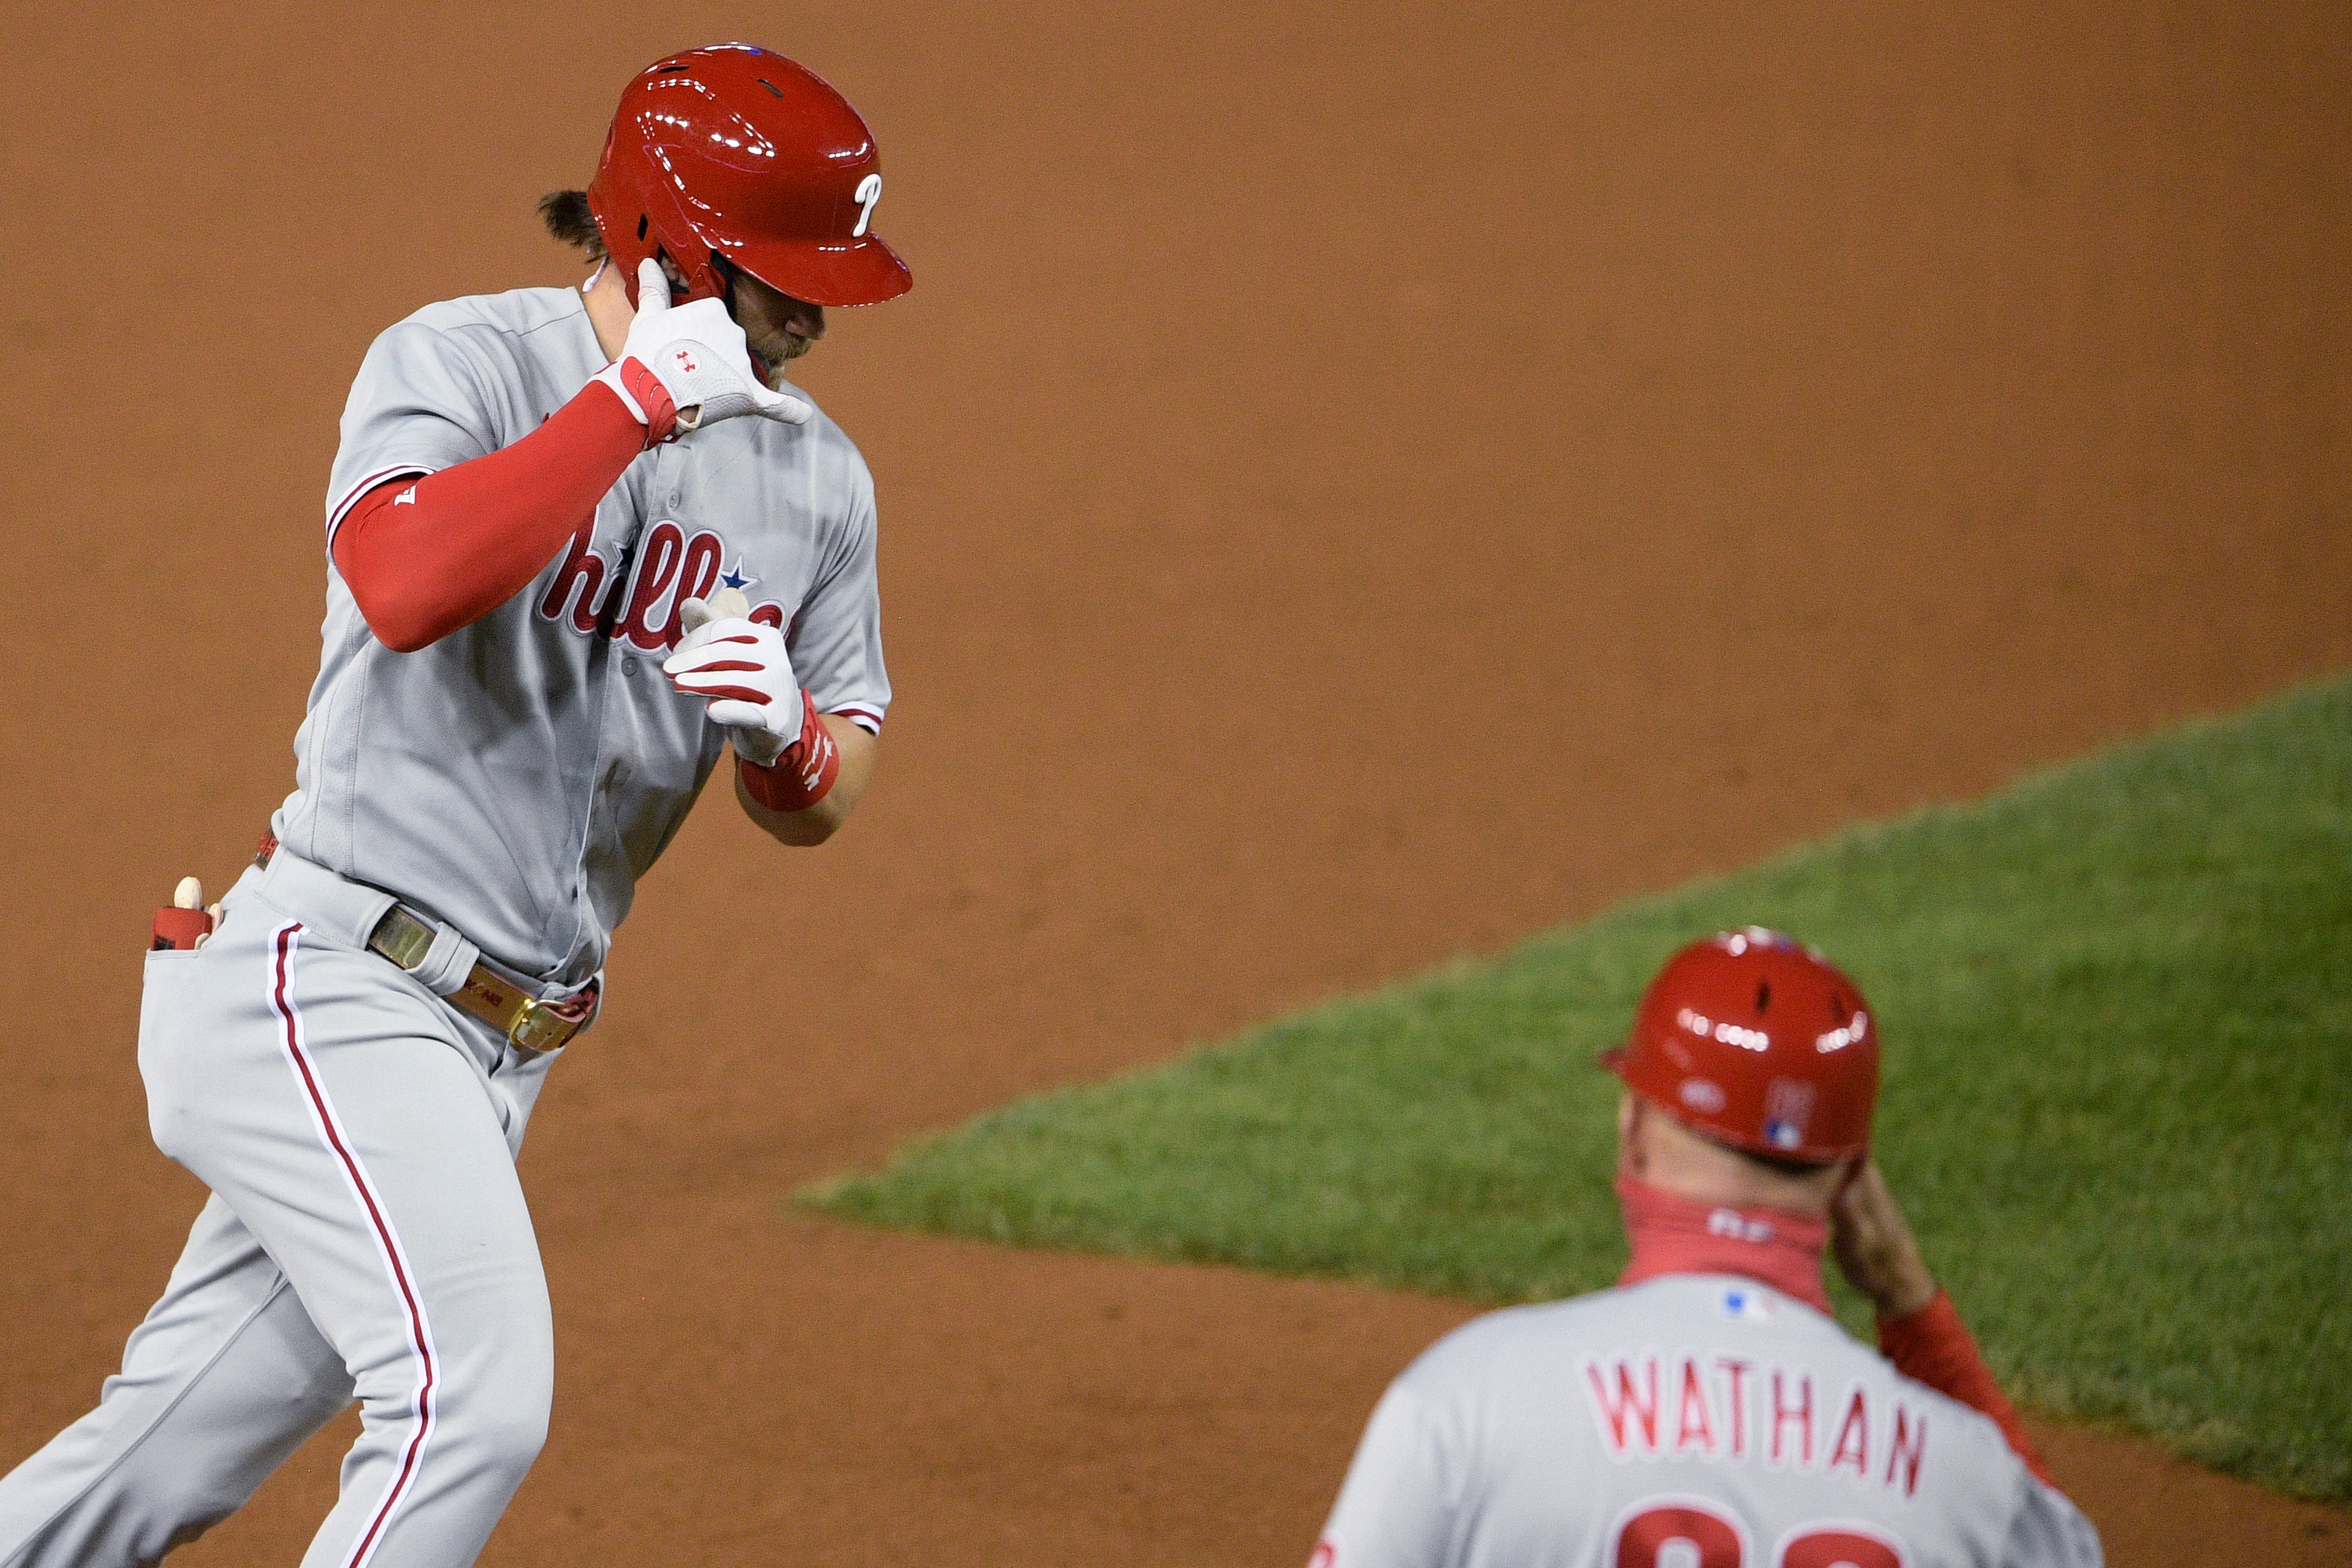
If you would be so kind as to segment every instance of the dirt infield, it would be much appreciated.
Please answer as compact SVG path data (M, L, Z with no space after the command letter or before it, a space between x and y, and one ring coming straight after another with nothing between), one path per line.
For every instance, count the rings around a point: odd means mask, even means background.
M9 899L1 910L0 1467L84 1408L175 1254L199 1191L148 1145L131 1047L146 913L184 870L219 884L290 783L288 745L317 656L320 499L344 387L371 334L430 299L568 278L530 202L586 177L619 83L663 49L749 32L825 71L877 124L890 174L877 224L912 260L917 291L877 311L841 313L804 380L863 445L880 480L894 709L881 781L835 846L788 858L714 801L648 881L614 962L608 1021L553 1076L523 1162L555 1292L562 1379L552 1439L485 1563L1289 1564L1301 1560L1378 1387L1462 1308L1339 1287L872 1234L777 1211L777 1194L1022 1091L1150 1059L1291 1005L1408 971L1875 813L1980 791L2022 767L2352 661L2352 230L2341 175L2352 145L2352 14L2339 5L1740 6L1402 5L1278 14L1221 0L1129 7L911 5L867 20L799 7L174 7L167 19L12 3L0 147L19 281L0 294L0 365L17 405L0 510L22 614L0 649ZM2055 1464L2125 1563L2352 1563L2352 1517L2288 1503L2108 1436L2049 1432ZM331 1493L341 1425L179 1563L291 1563Z

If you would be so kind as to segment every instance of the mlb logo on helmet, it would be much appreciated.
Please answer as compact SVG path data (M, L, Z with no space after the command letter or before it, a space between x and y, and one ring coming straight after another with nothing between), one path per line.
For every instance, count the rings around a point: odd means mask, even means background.
M1789 1079L1776 1079L1769 1086L1766 1098L1766 1116L1763 1130L1767 1142L1778 1148L1792 1149L1803 1146L1806 1129L1817 1097L1813 1085Z

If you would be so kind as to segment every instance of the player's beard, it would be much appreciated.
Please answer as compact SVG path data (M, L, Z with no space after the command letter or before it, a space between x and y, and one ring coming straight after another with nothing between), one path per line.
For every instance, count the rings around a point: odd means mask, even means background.
M784 382L784 369L788 363L805 354L813 345L814 340L790 332L778 332L751 346L765 371L770 391L781 390Z

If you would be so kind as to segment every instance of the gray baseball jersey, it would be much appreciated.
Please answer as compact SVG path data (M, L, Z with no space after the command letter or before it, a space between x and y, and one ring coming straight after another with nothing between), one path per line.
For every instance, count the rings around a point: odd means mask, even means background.
M595 973L641 877L676 833L722 751L725 731L706 721L706 700L677 692L659 668L678 636L677 605L728 584L744 589L757 618L785 628L793 670L819 708L878 730L891 695L881 650L872 479L855 446L822 412L799 427L752 417L729 421L636 458L572 542L526 590L487 616L415 653L397 653L373 638L331 557L322 663L297 742L297 785L272 824L278 840L313 862L401 896L450 923L513 971L567 986ZM329 489L328 537L361 495L389 479L436 471L513 444L572 398L605 363L577 290L536 289L436 303L389 329L372 345L351 392Z
M1990 1418L1902 1374L1822 1313L1753 1281L1726 1275L1673 1275L1570 1300L1491 1313L1441 1341L1398 1378L1377 1406L1316 1553L1316 1568L2096 1568L2103 1559L2095 1531L2068 1500L2031 1475Z

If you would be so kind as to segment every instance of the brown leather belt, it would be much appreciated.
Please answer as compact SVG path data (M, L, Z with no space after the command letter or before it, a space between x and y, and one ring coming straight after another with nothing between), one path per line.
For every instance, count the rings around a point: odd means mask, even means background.
M460 988L446 995L445 1000L498 1029L519 1050L536 1055L560 1048L594 1018L600 1003L600 987L593 982L561 1002L543 1002L509 983L478 962ZM412 973L423 964L436 935L436 927L424 916L396 900L378 921L367 938L367 948L404 971ZM273 836L265 836L256 849L255 864L266 868L278 845Z
M600 996L593 982L564 1001L550 1003L529 995L477 963L460 989L447 994L445 1000L500 1030L515 1047L536 1055L561 1047L595 1016ZM395 903L377 923L368 939L368 948L406 972L421 966L437 933L434 926L402 904Z

